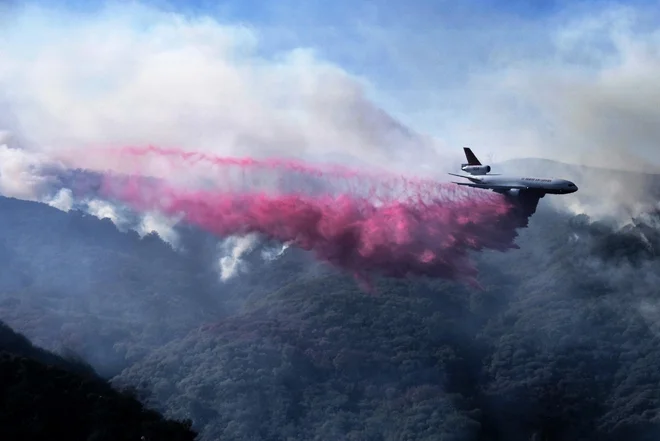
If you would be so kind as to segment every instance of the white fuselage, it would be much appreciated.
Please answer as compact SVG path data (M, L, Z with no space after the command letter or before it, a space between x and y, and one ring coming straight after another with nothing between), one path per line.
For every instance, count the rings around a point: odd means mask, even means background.
M531 190L539 190L548 194L567 194L576 192L579 188L572 182L564 179L550 178L542 178L530 176L524 176L520 177L516 176L494 175L482 175L478 176L480 184L504 186L510 186L516 188L521 186Z

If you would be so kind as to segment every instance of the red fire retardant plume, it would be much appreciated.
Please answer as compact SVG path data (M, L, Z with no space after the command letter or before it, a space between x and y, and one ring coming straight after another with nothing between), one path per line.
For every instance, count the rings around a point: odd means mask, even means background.
M112 175L106 177L103 190L107 196L119 199L140 211L158 211L167 215L181 216L183 220L221 237L257 232L266 237L313 252L317 258L350 272L364 280L376 274L392 277L401 277L421 275L462 281L478 286L476 279L477 271L469 257L469 252L490 249L504 251L515 247L516 229L527 224L515 207L506 197L488 191L460 188L451 184L379 174L368 175L343 168L319 168L292 161L225 158L196 153L147 147L121 149L112 154L125 155L135 163L148 157L167 160L175 175L199 164L207 165L225 185L219 187L191 188L165 180L150 180L137 176L120 179ZM239 176L233 184L226 184L229 176Z

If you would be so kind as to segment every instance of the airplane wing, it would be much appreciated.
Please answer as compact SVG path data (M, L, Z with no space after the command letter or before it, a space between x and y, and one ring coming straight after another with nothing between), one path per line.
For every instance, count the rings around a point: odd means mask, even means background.
M448 172L449 175L460 177L467 179L474 180L481 180L480 175L469 175L471 176L457 174ZM501 176L501 174L491 173L486 174L488 175L481 175L481 176L486 177L497 176Z
M508 185L486 184L473 183L457 182L452 182L458 185L468 186L477 188L496 189L527 189L530 188L526 186Z
M464 182L452 182L458 185L467 186L475 188L489 189L498 192L505 192L512 189L525 190L529 189L529 187L522 185L513 185L491 184L483 183L482 177L474 176L469 176L452 173L447 173L450 175L459 177L467 179L473 182L470 183Z
M489 189L496 191L505 191L513 189L525 190L529 188L527 186L507 185L488 184L474 183L456 182L452 182L458 185L467 186L476 188Z
M464 175L448 172L449 175L466 178L469 179L482 179L478 177Z

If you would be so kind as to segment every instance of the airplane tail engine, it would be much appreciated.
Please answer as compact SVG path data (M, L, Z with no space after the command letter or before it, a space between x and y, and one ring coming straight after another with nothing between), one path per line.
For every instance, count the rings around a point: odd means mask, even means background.
M465 172L469 173L473 175L484 175L490 172L492 168L488 165L476 165L462 164L461 169Z

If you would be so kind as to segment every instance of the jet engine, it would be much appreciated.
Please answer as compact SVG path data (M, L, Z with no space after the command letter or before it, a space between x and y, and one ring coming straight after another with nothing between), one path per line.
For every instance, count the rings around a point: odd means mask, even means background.
M473 165L463 164L461 168L464 171L473 175L484 175L490 172L492 168L488 165Z

